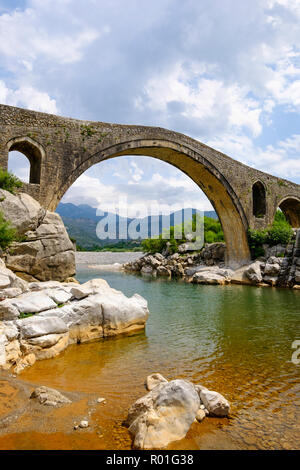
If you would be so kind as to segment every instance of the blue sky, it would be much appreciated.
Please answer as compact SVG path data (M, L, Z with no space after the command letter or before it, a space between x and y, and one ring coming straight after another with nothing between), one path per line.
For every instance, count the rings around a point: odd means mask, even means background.
M6 1L0 0L0 102L42 111L85 119L124 123L161 126L185 133L221 151L242 162L278 176L300 183L300 0L156 0L40 0ZM210 209L209 202L194 183L179 171L165 163L144 157L121 157L95 166L82 175L64 197L64 201L105 205L118 196L127 196L129 202L142 206L148 202L173 204L182 201L201 209ZM26 172L23 161L15 155L10 167L24 177Z

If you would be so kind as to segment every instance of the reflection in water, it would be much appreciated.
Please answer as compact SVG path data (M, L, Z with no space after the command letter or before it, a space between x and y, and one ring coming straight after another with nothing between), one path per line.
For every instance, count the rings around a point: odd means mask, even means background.
M145 392L143 385L146 375L158 371L170 379L180 377L192 380L224 394L232 402L232 420L207 419L200 425L194 425L185 439L171 446L178 449L205 448L300 448L299 379L300 368L291 362L291 344L299 335L299 305L300 293L295 291L241 286L195 286L178 281L154 280L122 273L89 271L82 267L77 277L82 282L97 276L105 278L111 286L130 296L137 292L149 301L150 316L145 332L78 346L74 345L57 358L37 363L21 376L26 380L67 390L94 393L107 397L107 405L102 408L98 418L105 431L100 448L130 448L130 441L127 430L120 426L130 405Z

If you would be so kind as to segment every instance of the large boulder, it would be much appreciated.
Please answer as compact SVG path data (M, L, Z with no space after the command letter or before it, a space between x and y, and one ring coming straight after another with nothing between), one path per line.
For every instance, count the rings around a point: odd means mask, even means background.
M13 243L10 247L5 256L6 266L24 279L33 281L38 280L44 281L49 280L54 280L63 281L75 274L75 255L74 246L69 237L62 221L58 214L47 211L40 206L38 202L28 195L21 193L17 195L13 195L6 191L0 189L0 209L4 214L5 218L10 221L23 241ZM0 283L5 284L5 279L0 279Z
M7 191L0 189L0 210L6 219L10 220L20 236L25 235L29 231L33 231L37 229L45 216L46 210L40 206L38 202L30 196L24 193L14 195Z
M215 242L217 243L206 244L201 252L201 257L205 262L206 264L210 265L211 263L214 264L218 264L219 262L223 262L225 259L226 247L225 243L219 242Z
M199 396L192 384L184 380L178 379L165 383L164 381L156 386L145 396L135 402L130 409L126 423L129 428L129 432L133 435L134 439L133 444L135 448L142 449L162 448L174 441L184 438L195 418L200 407L200 401Z
M218 285L222 285L230 283L232 275L233 275L233 271L229 269L222 269L218 267L204 267L198 270L193 276L192 281L193 283L202 284Z
M252 263L245 272L246 275L250 281L256 284L256 283L260 283L262 281L261 264L259 261L255 261L257 262Z

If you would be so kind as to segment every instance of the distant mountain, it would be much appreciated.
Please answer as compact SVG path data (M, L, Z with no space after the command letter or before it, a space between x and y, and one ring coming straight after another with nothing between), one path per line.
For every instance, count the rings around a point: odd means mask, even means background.
M118 243L121 240L125 240L120 235L120 227L127 227L133 219L127 219L116 214L106 213L102 216L96 215L97 209L87 205L77 205L70 203L60 203L57 208L56 211L62 218L70 237L75 239L78 245L86 249L92 249L95 245L100 247ZM148 227L148 236L150 236L152 227L152 236L161 234L163 229L169 225L177 224L180 219L180 211L176 211L168 216L163 215L148 217L138 219L137 226L137 231L144 226ZM97 225L103 217L112 216L112 220L116 220L116 238L112 239L100 240L96 234L96 229ZM205 215L215 219L219 219L215 211L205 211ZM190 209L188 214L200 212L194 209Z

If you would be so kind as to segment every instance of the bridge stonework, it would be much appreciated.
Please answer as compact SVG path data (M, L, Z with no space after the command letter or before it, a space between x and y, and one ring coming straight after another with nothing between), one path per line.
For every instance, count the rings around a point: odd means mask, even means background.
M110 158L126 155L140 155L154 157L169 163L180 169L195 181L211 202L219 216L223 229L227 246L227 260L230 265L240 265L248 261L250 256L247 240L247 228L263 228L272 223L277 207L281 208L295 228L300 226L300 186L249 167L185 135L158 127L113 124L79 120L41 113L0 104L0 166L6 170L9 151L18 150L26 155L31 165L30 182L24 185L23 190L35 198L47 209L54 210L64 194L82 173L95 164Z

